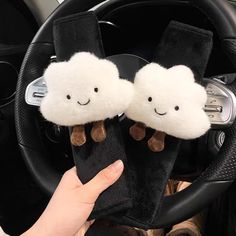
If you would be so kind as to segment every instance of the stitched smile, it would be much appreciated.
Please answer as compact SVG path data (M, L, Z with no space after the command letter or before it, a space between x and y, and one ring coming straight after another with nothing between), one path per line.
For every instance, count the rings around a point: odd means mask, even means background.
M167 114L167 112L163 113L161 113L157 112L156 107L154 110L156 114L159 114L157 115L163 116Z
M90 99L85 103L81 103L78 101L77 103L82 106L84 106L90 103Z

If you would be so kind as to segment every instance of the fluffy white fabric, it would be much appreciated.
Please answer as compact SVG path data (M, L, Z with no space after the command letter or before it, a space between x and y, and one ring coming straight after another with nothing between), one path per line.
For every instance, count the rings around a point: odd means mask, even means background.
M207 95L205 89L194 81L194 76L191 70L187 67L181 65L166 69L155 63L151 63L142 68L136 75L134 83L134 97L129 107L126 112L127 117L133 120L145 123L149 127L166 133L173 136L184 139L191 139L196 138L204 134L210 127L210 123L208 117L203 109L207 99Z
M101 120L108 118L112 118L120 113L124 113L131 101L133 96L133 84L127 81L120 79L118 70L115 64L105 59L99 59L96 56L86 52L77 53L67 62L52 63L46 70L44 76L48 89L48 93L42 102L40 110L44 117L48 120L59 125L71 126Z

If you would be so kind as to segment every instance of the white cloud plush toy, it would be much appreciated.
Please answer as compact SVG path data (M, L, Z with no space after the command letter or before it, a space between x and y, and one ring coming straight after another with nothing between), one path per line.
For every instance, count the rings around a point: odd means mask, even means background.
M193 73L187 66L180 65L167 69L155 63L150 63L137 72L134 83L134 97L129 107L126 111L127 117L137 122L135 125L130 128L130 133L135 140L142 140L145 136L145 130L146 126L155 129L156 131L152 137L148 140L148 145L151 150L155 152L162 151L164 148L165 133L175 137L183 139L192 139L202 136L210 127L210 122L206 114L203 109L207 99L207 95L205 89L195 82Z
M48 93L42 102L40 110L42 114L47 120L59 125L68 126L74 126L71 138L72 145L81 146L86 142L86 137L84 128L84 124L94 122L91 132L91 136L95 142L102 142L106 137L106 131L104 125L104 120L108 118L112 118L119 114L123 113L128 108L133 96L133 85L126 80L120 79L118 70L115 64L105 59L99 59L94 55L87 52L76 53L69 61L64 62L52 63L45 71L44 76L48 89Z

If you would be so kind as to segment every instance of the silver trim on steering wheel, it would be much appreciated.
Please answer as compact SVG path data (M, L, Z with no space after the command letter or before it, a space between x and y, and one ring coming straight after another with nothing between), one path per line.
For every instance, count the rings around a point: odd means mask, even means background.
M215 78L211 79L206 79L206 89L208 97L207 102L204 108L204 109L208 116L212 125L212 128L220 128L229 126L234 122L236 115L236 98L234 94L226 87L225 83Z

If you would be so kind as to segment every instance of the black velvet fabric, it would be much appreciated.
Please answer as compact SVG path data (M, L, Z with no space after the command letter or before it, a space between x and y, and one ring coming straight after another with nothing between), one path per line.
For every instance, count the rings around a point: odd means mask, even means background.
M131 121L127 121L122 124L123 137L125 142L128 165L128 183L132 194L133 202L133 208L115 215L110 216L110 219L120 223L145 229L155 228L154 223L158 217L159 211L163 200L165 188L177 156L181 140L168 136L166 138L166 146L163 152L158 153L154 153L149 150L147 146L147 141L155 131L149 129L147 133L147 137L141 142L134 141L129 135L128 130L132 123ZM177 22L171 22L166 29L153 57L153 61L158 63L168 68L175 65L183 64L190 67L193 71L196 78L200 79L203 75L212 49L212 33L204 30Z
M125 118L121 123L123 137L125 144L128 163L127 164L128 170L127 170L129 187L132 195L133 203L133 207L125 212L122 212L108 217L110 219L120 223L145 229L151 228L152 223L157 215L160 204L162 200L166 185L178 153L180 141L178 139L168 136L166 138L164 151L157 153L151 152L147 145L148 140L152 135L155 130L147 129L147 134L144 140L140 141L135 141L129 134L129 128L135 123Z
M57 59L58 61L62 61L69 60L74 53L82 51L90 52L94 54L99 57L103 58L104 56L103 46L101 36L100 30L96 16L93 12L84 12L82 13L70 15L66 17L60 18L54 21L53 33L54 39L54 43Z
M191 68L194 72L195 76L198 80L203 77L209 58L210 54L212 50L213 42L213 36L212 32L189 25L174 21L171 21L167 27L159 44L154 55L153 61L161 63L164 67L169 68L175 65L183 64Z
M104 142L99 143L95 143L90 137L91 125L87 125L86 130L87 139L87 143L81 147L73 147L73 153L75 165L76 165L78 174L82 182L85 183L94 177L98 172L120 158L124 162L125 168L125 172L115 184L104 192L100 196L96 202L95 207L90 217L91 219L98 218L111 214L118 211L123 210L132 206L129 190L126 183L126 178L128 169L124 145L120 129L118 118L113 119L105 121L105 126L107 133L107 137Z
M96 17L93 12L85 12L61 18L55 21L53 35L54 33L54 42L57 59L59 61L68 60L74 53L82 51L88 51L103 59L104 56L103 47L101 39L100 29ZM78 175L82 182L85 183L95 176L98 172L116 160L120 159L123 160L124 164L127 163L124 145L121 135L118 118L115 118L110 120L106 120L105 125L107 133L107 137L105 141L100 143L95 143L90 136L91 124L86 125L87 142L81 147L76 147L72 146L74 160L77 170ZM124 172L119 180L112 186L100 195L100 196L96 202L95 207L91 215L92 218L98 218L122 210L132 207L132 202L129 193L125 176L126 172Z

